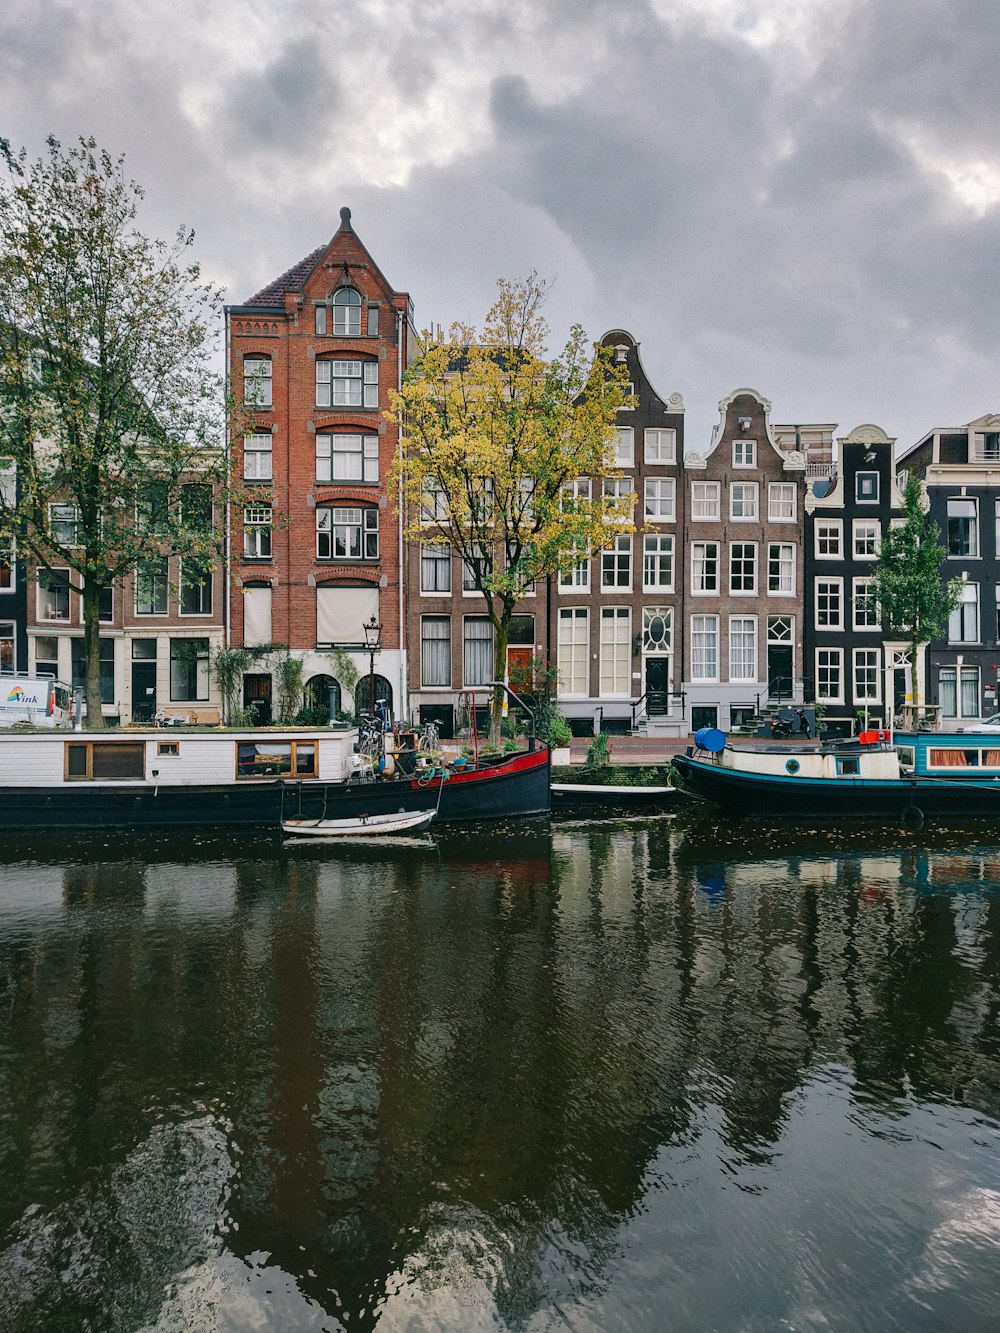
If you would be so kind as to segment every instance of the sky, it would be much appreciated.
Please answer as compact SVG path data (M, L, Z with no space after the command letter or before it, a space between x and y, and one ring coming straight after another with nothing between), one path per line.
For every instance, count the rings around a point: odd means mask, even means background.
M182 222L196 231L195 255L237 304L331 237L347 204L356 231L394 288L411 293L418 326L482 321L500 279L536 271L553 284L546 310L554 349L578 321L592 337L622 327L639 339L644 367L660 395L684 395L688 451L707 449L722 396L751 386L771 401L774 422L838 422L837 435L873 421L907 447L935 426L959 424L1000 409L1000 12L994 0L343 0L4 0L0 8L0 135L38 157L49 133L66 143L93 134L145 189L142 229L169 238Z

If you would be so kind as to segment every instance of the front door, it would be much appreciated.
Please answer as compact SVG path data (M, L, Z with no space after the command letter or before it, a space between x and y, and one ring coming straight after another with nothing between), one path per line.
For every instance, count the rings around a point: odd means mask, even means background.
M516 693L530 693L533 687L531 664L532 664L532 648L519 647L508 647L507 658L509 687Z
M254 712L254 725L269 725L272 720L272 682L270 674L250 674L244 676L243 707Z
M668 710L669 672L669 659L665 657L645 657L645 676L644 685L646 697L646 711L649 716L665 714Z
M157 665L155 661L133 661L131 681L132 718L135 723L151 722L156 712L156 677Z
M768 671L768 693L770 698L777 700L790 699L792 695L792 644L770 643L767 649Z

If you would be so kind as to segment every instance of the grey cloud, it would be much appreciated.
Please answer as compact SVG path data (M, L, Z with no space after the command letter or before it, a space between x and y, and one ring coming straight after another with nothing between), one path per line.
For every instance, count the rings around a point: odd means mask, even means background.
M337 78L324 63L316 44L306 39L298 39L285 46L271 62L255 76L239 75L228 101L227 118L235 138L246 147L283 148L293 155L302 152L303 138L320 117L325 129L342 104L342 92Z

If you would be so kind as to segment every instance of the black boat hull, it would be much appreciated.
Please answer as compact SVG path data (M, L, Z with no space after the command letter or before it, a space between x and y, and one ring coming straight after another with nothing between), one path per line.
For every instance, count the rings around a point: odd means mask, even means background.
M440 777L403 777L368 782L326 783L311 781L261 781L220 784L69 784L59 787L5 787L0 805L0 829L65 828L112 828L135 829L175 827L278 828L282 818L353 818L359 815L432 810L438 806ZM550 807L548 750L542 747L534 751L514 754L492 765L457 773L447 779L440 794L438 822L503 818L547 813Z

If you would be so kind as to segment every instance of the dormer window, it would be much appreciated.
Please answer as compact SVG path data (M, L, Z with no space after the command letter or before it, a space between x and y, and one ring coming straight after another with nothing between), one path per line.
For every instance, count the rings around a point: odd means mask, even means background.
M332 315L334 336L361 336L361 298L356 289L349 287L342 287L334 294Z

